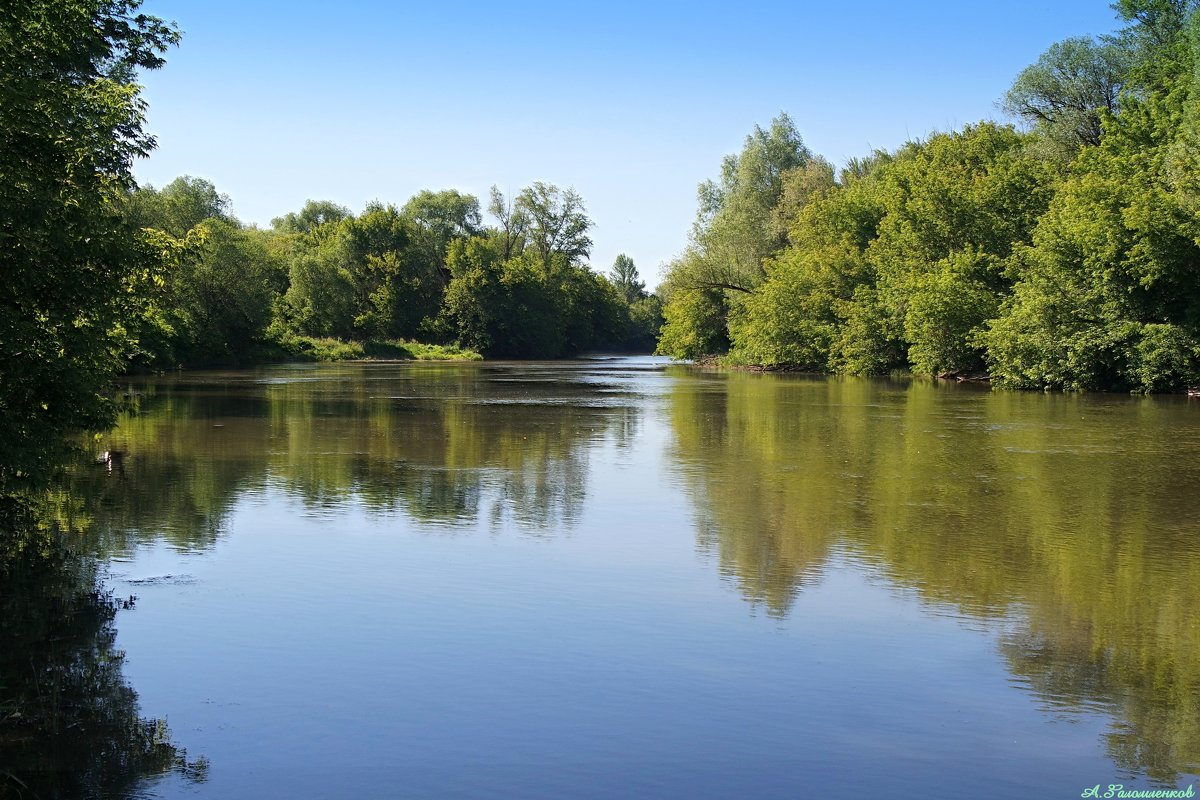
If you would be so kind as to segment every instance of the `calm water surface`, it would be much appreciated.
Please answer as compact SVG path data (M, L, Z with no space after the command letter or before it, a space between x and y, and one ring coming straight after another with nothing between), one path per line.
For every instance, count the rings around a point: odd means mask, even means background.
M80 472L77 483L116 593L139 598L116 618L126 674L148 716L167 717L175 741L210 763L203 783L170 776L144 788L149 797L285 797L760 798L853 797L1074 798L1095 784L1143 788L1200 785L1200 404L1180 398L1006 394L948 385L710 373L636 357L544 364L379 364L277 367L250 372L195 373L133 385L141 408L98 446L124 455Z

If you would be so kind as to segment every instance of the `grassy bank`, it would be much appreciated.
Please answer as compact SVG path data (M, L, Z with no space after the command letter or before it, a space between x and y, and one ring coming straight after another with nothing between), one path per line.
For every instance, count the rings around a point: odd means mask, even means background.
M377 340L359 341L301 336L292 336L277 342L279 360L312 361L376 360L471 361L483 360L478 352L451 345L439 345L400 340Z

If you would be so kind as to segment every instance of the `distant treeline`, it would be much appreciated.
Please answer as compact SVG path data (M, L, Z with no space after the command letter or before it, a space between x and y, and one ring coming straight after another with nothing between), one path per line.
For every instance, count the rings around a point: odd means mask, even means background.
M152 368L256 361L305 354L318 337L360 341L414 340L456 345L496 357L557 358L590 350L653 351L661 316L657 299L646 293L631 259L619 255L610 279L587 268L590 223L579 194L537 181L510 201L493 187L489 207L497 225L484 226L478 199L453 190L418 193L402 207L373 202L359 215L328 201L309 201L302 209L274 220L269 230L243 225L230 215L228 199L206 180L182 176L161 189L138 187L125 197L125 213L134 226L166 243L174 262L147 287L133 362Z
M681 358L724 353L727 363L853 374L910 373L990 375L999 385L1021 388L1175 390L1200 382L1200 27L1195 0L1121 0L1112 6L1127 25L1115 36L1059 41L1019 75L1002 103L1028 130L985 122L854 160L839 171L806 148L786 114L749 136L741 153L725 158L719 180L701 184L698 215L687 250L669 266L660 293L667 305L659 351Z
M662 321L658 299L647 293L631 258L621 254L607 277L589 269L591 223L579 194L537 181L509 199L493 187L487 208L495 224L485 224L478 198L452 191L420 192L401 207L373 202L357 215L334 203L311 201L262 230L232 217L229 200L207 181L184 176L159 189L136 186L130 165L156 145L144 128L146 107L137 82L139 71L158 69L181 35L173 24L139 12L140 0L31 0L0 13L0 246L5 270L0 289L0 493L37 484L60 463L65 434L102 430L114 420L112 378L126 370L253 363L260 360L371 355L449 357L477 352L496 357L559 358L591 350L651 352Z

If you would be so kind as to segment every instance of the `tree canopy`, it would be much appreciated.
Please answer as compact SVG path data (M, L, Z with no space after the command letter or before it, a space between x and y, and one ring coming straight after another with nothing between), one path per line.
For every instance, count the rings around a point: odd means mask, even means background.
M0 493L42 474L54 458L50 448L73 430L104 428L112 419L113 407L107 396L108 380L119 367L142 296L153 286L166 244L143 234L120 212L121 197L132 185L131 162L154 147L154 140L143 128L145 106L133 81L137 70L161 67L163 53L179 40L178 30L158 18L138 13L139 0L32 0L7 6L0 17L0 220L0 249L6 261L0 289L0 411L7 432L0 441Z
M769 133L756 128L742 154L725 158L720 181L704 183L690 246L669 268L661 293L667 301L660 351L683 358L728 351L728 361L769 367L868 374L902 370L924 375L988 376L999 384L1026 388L1176 390L1200 382L1200 295L1194 265L1200 262L1198 169L1200 162L1200 85L1195 78L1200 21L1191 0L1124 0L1114 6L1127 24L1116 36L1059 41L1017 76L1002 105L1029 127L1026 132L988 121L850 161L834 180L832 167L804 151L789 121L776 120Z

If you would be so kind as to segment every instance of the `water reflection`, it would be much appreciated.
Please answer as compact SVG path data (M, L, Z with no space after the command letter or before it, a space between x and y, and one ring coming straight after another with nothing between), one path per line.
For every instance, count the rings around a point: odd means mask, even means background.
M204 760L191 760L173 742L164 720L140 717L137 694L123 676L124 655L114 647L116 609L132 607L136 597L115 598L101 588L96 562L77 545L85 531L60 529L64 498L51 492L41 508L0 498L0 679L0 797L33 798L130 797L145 781L174 772L193 783L203 781L208 767Z
M1074 397L975 392L931 384L691 373L674 381L670 402L675 467L695 506L699 544L719 558L720 569L753 604L782 619L807 584L821 579L838 553L896 585L915 589L935 614L950 608L961 619L1000 631L999 649L1016 682L1039 698L1049 713L1066 714L1104 708L1114 719L1105 746L1118 767L1169 784L1181 773L1200 773L1200 436L1195 406L1174 398Z
M589 445L611 437L626 448L638 429L638 393L619 371L600 372L587 364L355 365L318 369L290 367L260 372L186 376L142 385L140 406L121 419L118 429L95 446L98 453L120 452L119 469L103 458L75 475L75 494L97 508L109 555L127 553L140 541L163 538L183 550L203 550L215 542L238 499L275 489L301 501L308 515L334 519L354 502L374 513L401 515L422 524L462 527L482 520L495 527L513 524L532 534L569 531L578 520L588 478Z
M223 586L254 592L263 618L301 627L286 647L288 676L304 674L305 614L317 614L303 590L317 580L337 589L321 605L342 609L323 636L339 635L355 619L358 633L332 647L314 635L313 651L362 648L357 665L387 664L390 651L372 637L382 621L410 620L406 635L452 657L412 674L410 685L480 662L506 673L523 691L494 692L488 679L454 681L449 697L478 685L480 704L512 702L519 720L530 697L558 724L572 706L546 700L545 685L590 686L591 722L621 703L601 691L625 692L600 666L729 661L750 676L752 666L736 660L755 627L716 637L701 659L676 643L713 635L700 590L688 582L691 568L708 587L712 572L688 553L691 532L661 509L681 486L694 511L697 545L751 606L786 629L806 591L864 574L878 587L921 600L927 618L946 617L991 636L1008 679L1056 720L1104 713L1112 722L1103 744L1116 767L1165 783L1200 769L1200 442L1195 406L1181 400L1014 395L930 384L708 373L620 363L324 366L185 376L141 385L141 408L100 444L94 461L76 472L76 494L56 511L63 524L92 526L102 552L124 557L149 540L190 552L210 550L248 503L270 506L255 525L296 526L295 512L349 528L367 518L389 537L394 531L520 530L522 548L485 550L467 537L427 537L390 548L374 573L361 554L383 543L338 543L350 552L324 575L328 544L301 543L289 570L270 580L253 557ZM803 647L762 667L762 680L691 683L678 671L641 685L642 697L665 702L664 726L707 725L681 711L786 680ZM916 686L864 688L884 719L913 718L912 701L890 699ZM717 716L705 735L749 741L736 716ZM613 628L573 663L559 643L584 641ZM675 488L653 483L663 440ZM521 633L527 627L536 657L507 660ZM809 664L796 690L823 689L819 662ZM257 630L223 645L232 659L261 634ZM431 741L456 742L463 729L448 725ZM917 726L905 741L915 749L930 734ZM627 503L598 511L588 495ZM628 639L632 619L654 635ZM372 690L370 704L404 701ZM244 604L230 600L222 630ZM778 741L798 735L822 736L784 727ZM645 486L620 482L624 466ZM447 718L431 711L420 731ZM531 535L580 549L545 547ZM639 548L644 565L616 547ZM375 612L357 605L373 590Z

